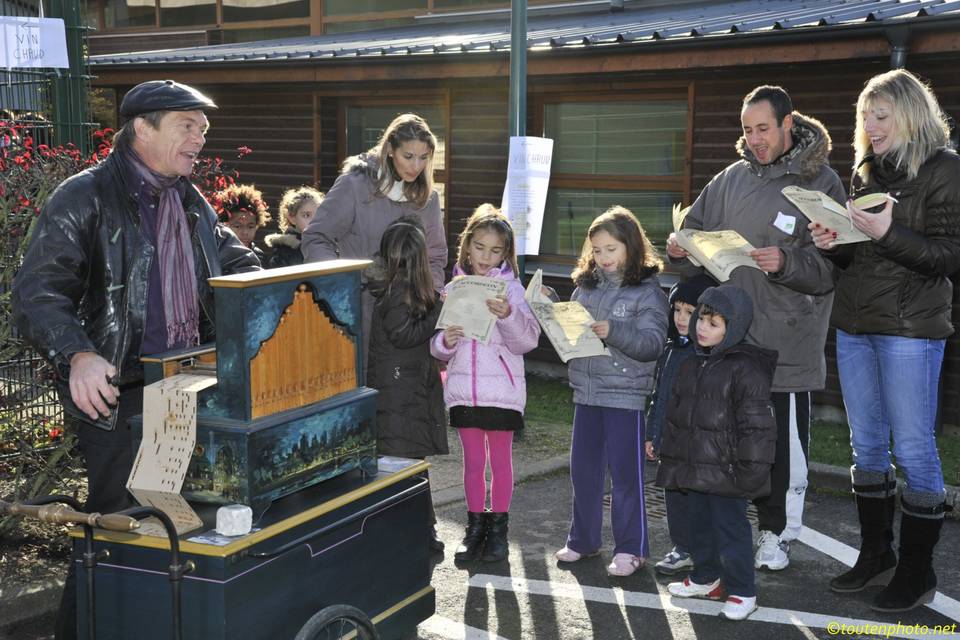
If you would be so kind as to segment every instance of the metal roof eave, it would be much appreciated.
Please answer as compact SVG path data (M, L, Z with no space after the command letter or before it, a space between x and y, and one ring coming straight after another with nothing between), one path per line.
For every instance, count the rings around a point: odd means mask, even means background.
M893 29L929 32L960 29L960 15L952 16L924 15L887 22L879 21L766 29L762 31L719 33L671 37L667 39L648 37L643 39L561 45L528 49L528 57L537 58L552 56L569 57L608 55L613 52L629 54L683 50L704 46L721 48L802 42L819 42L841 38L845 39L886 35ZM327 50L314 53L299 51L295 54L271 55L261 53L248 57L241 54L217 54L201 60L190 60L179 54L178 59L155 62L134 57L128 61L93 63L94 68L106 71L130 69L136 67L155 69L197 69L216 63L217 68L233 68L245 63L255 63L258 68L273 67L308 67L319 63L349 66L368 64L375 59L377 64L396 65L430 62L449 62L451 58L459 58L459 62L484 62L509 56L509 48L428 48L401 54L376 51L363 52L356 50L340 53Z

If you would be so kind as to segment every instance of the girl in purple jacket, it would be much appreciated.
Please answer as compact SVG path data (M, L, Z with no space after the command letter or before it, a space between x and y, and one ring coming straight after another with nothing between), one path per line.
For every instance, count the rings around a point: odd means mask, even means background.
M465 561L480 556L485 563L506 559L508 514L513 491L512 432L522 427L526 395L523 355L538 344L540 327L524 298L524 288L516 276L518 272L513 231L508 220L491 204L482 204L471 215L460 238L458 258L452 275L478 275L507 280L506 295L487 300L487 308L498 318L487 345L465 337L461 327L453 326L437 334L430 345L434 357L448 363L444 399L450 414L450 424L458 429L464 456L464 486L468 515L465 535L455 554L455 561ZM488 460L491 468L490 511L485 511L486 493L485 470Z

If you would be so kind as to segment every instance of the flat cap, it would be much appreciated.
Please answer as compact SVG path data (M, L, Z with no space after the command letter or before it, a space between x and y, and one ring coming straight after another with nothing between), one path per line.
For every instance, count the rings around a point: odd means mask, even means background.
M217 109L217 105L209 98L192 87L169 80L154 80L141 83L127 92L122 101L120 108L120 117L128 119L147 113L158 111L181 111Z

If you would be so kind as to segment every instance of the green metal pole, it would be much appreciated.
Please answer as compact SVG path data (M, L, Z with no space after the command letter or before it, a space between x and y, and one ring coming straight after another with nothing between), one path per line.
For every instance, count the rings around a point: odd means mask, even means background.
M509 128L510 136L526 136L526 85L527 63L527 0L512 0L511 7L510 83L509 102ZM525 255L518 255L518 265L520 272L517 276L522 282L525 274Z
M50 0L49 17L62 18L65 26L67 50L70 66L68 70L53 69L51 84L55 141L59 144L74 143L85 156L89 152L90 142L86 127L87 100L84 49L84 39L86 28L82 20L80 0Z

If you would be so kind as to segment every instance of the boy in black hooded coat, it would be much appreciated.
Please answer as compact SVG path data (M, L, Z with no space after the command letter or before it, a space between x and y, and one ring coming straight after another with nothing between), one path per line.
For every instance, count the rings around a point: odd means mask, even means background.
M687 492L691 519L688 539L695 566L689 579L668 585L669 592L676 596L721 599L725 589L728 595L721 616L740 621L756 610L756 601L751 528L746 516L747 500L770 493L769 471L775 455L776 427L770 391L777 358L776 352L743 343L754 314L751 298L743 289L731 285L707 289L699 298L699 306L690 321L691 333L696 335L695 356L683 361L673 384L661 446L661 460L657 478L658 486Z

